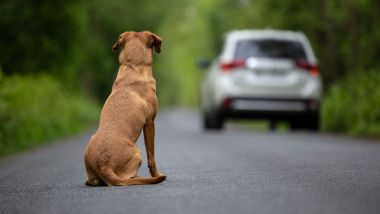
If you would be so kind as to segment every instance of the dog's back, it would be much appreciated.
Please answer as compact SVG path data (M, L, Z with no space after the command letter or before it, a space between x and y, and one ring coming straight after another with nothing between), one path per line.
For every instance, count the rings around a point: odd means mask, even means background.
M135 67L125 66L119 66L119 71L111 92L104 105L101 113L98 133L100 138L105 134L116 135L120 134L116 132L124 133L121 135L127 135L134 142L137 140L147 119L154 117L157 111L156 83L153 77L151 68L146 66L143 67L139 66Z

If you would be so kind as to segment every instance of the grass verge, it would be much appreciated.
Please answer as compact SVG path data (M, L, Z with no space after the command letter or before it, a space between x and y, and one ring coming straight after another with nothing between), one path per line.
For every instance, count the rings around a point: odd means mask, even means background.
M380 74L379 70L363 71L352 73L335 84L324 99L322 109L322 127L324 131L347 134L353 136L358 136L380 139Z
M70 93L56 80L48 75L32 76L20 76L16 75L8 77L3 77L0 72L0 158L15 152L27 149L63 136L77 133L88 127L97 120L99 112L99 107L95 102L84 96Z

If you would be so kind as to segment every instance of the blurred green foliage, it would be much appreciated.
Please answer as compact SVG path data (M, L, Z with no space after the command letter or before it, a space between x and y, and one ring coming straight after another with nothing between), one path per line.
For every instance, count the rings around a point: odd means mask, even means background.
M323 130L330 131L341 133L347 133L354 136L359 136L380 137L380 109L377 107L380 106L380 79L379 70L362 70L362 71L349 74L344 79L340 80L333 86L331 88L323 102L322 114L323 124Z
M104 101L108 94L117 70L117 53L111 52L111 47L120 33L129 30L139 31L150 30L164 38L162 54L156 57L155 74L158 80L158 91L162 105L195 105L197 101L197 85L201 74L195 66L195 61L201 56L211 58L217 55L225 32L234 29L271 28L303 31L310 39L319 59L326 90L336 81L348 73L361 69L371 69L378 66L377 59L380 54L380 2L375 0L343 1L313 0L301 3L295 0L263 0L259 1L249 0L185 0L181 1L169 0L161 0L153 3L147 0L136 1L128 0L114 0L110 1L98 0L89 1L59 0L53 2L48 0L5 0L0 3L0 12L3 16L0 20L1 38L0 66L6 75L17 72L22 74L44 72L60 78L75 89L80 88Z
M36 76L24 75L25 76L15 75L11 77L6 77L0 74L0 156L19 150L31 147L42 142L67 134L72 134L82 130L98 119L99 109L95 103L87 98L79 95L70 93L55 79L47 75L38 75Z
M147 0L134 1L130 0L112 0L108 1L100 0L85 1L84 7L86 18L85 34L82 43L82 48L85 49L85 57L80 70L80 74L84 82L83 88L90 93L93 94L102 102L106 99L110 92L112 84L117 72L118 64L118 53L112 52L111 48L120 34L126 31L138 31L149 30L153 32L157 29L162 19L167 15L162 9L169 6L166 3L177 1L171 0L163 1L162 3L158 3Z
M175 105L196 106L198 98L198 83L203 73L194 64L199 57L213 58L218 54L225 32L234 29L271 28L302 31L309 37L319 59L325 90L328 96L324 99L326 112L333 112L336 105L327 104L336 102L335 82L339 81L339 87L353 82L339 80L352 73L359 76L380 75L374 71L379 71L378 59L380 55L380 2L375 0L340 1L317 0L301 2L294 0L238 0L166 0L154 1L142 0L138 1L126 0L58 0L54 1L44 0L2 0L0 4L0 68L7 79L16 73L19 80L12 85L1 86L2 90L9 90L20 87L30 87L21 83L24 74L27 82L31 75L42 74L49 74L51 80L62 83L60 87L69 94L84 94L96 98L102 104L110 91L118 67L117 54L110 49L120 33L131 30L135 31L150 30L163 38L162 52L155 57L154 72L157 82L160 106L171 106ZM0 114L4 114L4 108L4 104L0 102ZM330 125L326 124L325 130L337 130ZM1 123L1 129L11 125ZM47 84L43 87L52 87ZM364 100L361 102L373 102Z
M56 1L44 0L5 0L0 2L0 27L1 31L0 36L0 67L6 75L14 73L25 74L31 74L44 72L52 74L57 77L65 79L67 84L73 84L76 76L76 68L80 65L83 54L81 45L81 41L83 40L85 21L86 16L83 9L83 5L80 1L72 0L60 0Z

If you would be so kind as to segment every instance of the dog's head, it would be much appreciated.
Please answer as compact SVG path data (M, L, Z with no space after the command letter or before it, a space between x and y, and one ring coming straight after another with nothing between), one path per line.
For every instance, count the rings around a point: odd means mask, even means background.
M148 31L142 32L125 32L121 34L116 42L112 48L115 52L121 45L122 49L119 56L119 62L122 64L137 64L135 65L142 64L149 65L152 63L153 47L157 53L161 53L161 49L162 39L158 36Z

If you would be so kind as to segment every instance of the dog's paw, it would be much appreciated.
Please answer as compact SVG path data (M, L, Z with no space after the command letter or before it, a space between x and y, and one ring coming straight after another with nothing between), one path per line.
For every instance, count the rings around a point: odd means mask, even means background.
M166 181L167 178L166 175L160 174L158 177L160 181L161 182Z
M162 175L161 173L157 176L154 177L158 177L163 180L167 180L166 179L167 176L163 174Z
M167 176L163 174L159 171L159 170L155 169L157 170L150 170L150 173L152 177L166 176L165 177Z

